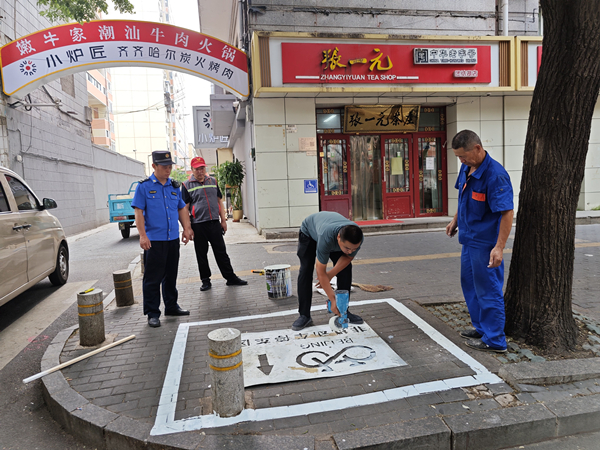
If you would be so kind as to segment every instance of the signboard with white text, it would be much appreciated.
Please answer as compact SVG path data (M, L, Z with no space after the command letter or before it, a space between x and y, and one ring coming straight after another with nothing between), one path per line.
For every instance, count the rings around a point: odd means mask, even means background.
M383 339L368 325L366 323L359 325L351 325L346 329L332 331L329 325L314 326L298 332L287 329L242 334L242 349L245 387L262 384L271 384L299 380L332 377L407 365L405 361L391 349Z
M0 68L2 72L3 91L7 95L25 95L45 83L69 74L101 67L140 66L159 68L178 71L203 78L225 88L244 100L249 94L247 55L240 50L213 37L169 24L126 20L101 20L84 23L73 23L50 28L19 38L0 48Z

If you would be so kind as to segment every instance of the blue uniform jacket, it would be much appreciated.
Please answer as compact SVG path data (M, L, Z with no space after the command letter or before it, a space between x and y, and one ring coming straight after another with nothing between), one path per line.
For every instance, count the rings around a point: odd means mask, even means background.
M174 240L179 238L179 209L185 208L185 203L183 202L180 189L173 186L171 177L168 179L164 186L157 180L153 173L147 180L139 183L136 189L132 203L133 207L138 208L143 211L145 222L145 227L146 233L150 241L167 241Z
M486 152L486 156L483 162L472 175L468 178L469 166L462 164L455 186L459 193L458 217L459 240L460 244L476 247L493 247L497 241L501 216L501 212L514 209L513 202L513 190L509 175L503 167Z

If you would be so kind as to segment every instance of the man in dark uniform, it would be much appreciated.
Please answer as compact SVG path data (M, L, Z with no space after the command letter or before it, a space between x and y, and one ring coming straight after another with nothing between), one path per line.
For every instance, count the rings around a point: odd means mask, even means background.
M312 289L313 271L316 263L316 271L319 284L331 302L331 309L336 315L341 314L337 308L335 295L330 282L333 277L337 275L337 289L350 291L352 282L352 267L351 262L361 247L363 240L363 233L359 226L338 213L322 211L309 216L302 222L299 235L297 255L300 260L300 267L298 281L299 316L292 326L292 330L297 331L313 324L310 313L312 302ZM360 316L353 314L348 311L347 315L351 324L362 324L363 320ZM330 258L333 263L334 267L327 272L327 265Z
M191 225L194 235L194 244L202 285L200 290L205 291L211 289L211 272L208 262L208 245L210 241L218 267L228 286L237 285L248 285L247 281L240 279L234 272L228 255L223 237L227 229L225 208L222 204L222 193L218 187L215 179L207 175L205 160L200 157L194 157L191 162L193 175L183 183L182 195L191 219Z
M194 237L182 197L179 183L169 178L173 162L168 151L152 151L154 173L148 178L140 182L135 192L132 204L135 210L135 219L140 238L140 246L144 251L143 299L144 315L148 315L148 326L153 327L160 327L160 290L162 284L162 293L165 306L165 314L174 316L189 315L189 311L181 309L177 302L178 296L176 282L180 252L179 221L184 228L182 238L184 244Z

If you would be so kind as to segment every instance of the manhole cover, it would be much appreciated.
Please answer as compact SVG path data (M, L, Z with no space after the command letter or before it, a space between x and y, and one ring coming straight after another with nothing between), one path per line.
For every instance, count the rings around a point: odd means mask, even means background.
M289 244L285 245L280 245L273 247L273 251L280 252L289 252L296 253L297 249L297 245L293 244Z

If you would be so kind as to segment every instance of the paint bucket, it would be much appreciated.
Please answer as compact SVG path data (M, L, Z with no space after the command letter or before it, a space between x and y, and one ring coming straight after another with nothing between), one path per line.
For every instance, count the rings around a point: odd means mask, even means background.
M292 296L292 289L291 266L287 264L279 264L265 267L264 270L266 278L266 282L268 295L269 298L278 299L288 298L288 297Z

